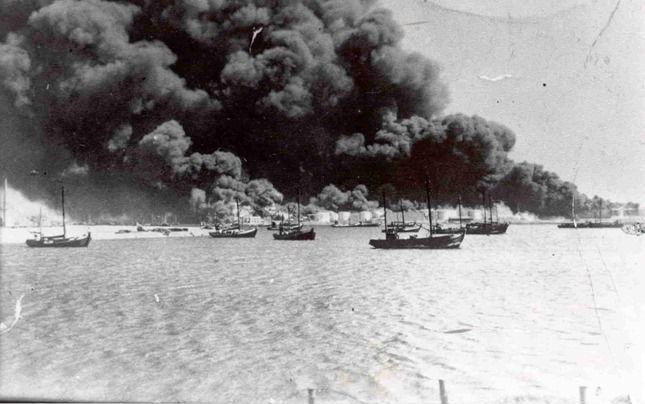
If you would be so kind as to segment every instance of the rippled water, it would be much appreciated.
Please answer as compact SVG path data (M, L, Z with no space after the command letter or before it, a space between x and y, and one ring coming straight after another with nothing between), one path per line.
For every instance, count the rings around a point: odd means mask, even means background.
M445 379L450 403L494 402L515 397L536 397L543 401L577 400L578 385L588 385L591 396L632 394L630 382L638 364L633 353L644 259L645 239L626 235L617 229L585 230L559 230L552 226L511 226L504 236L467 236L461 249L444 251L386 251L370 249L367 239L380 236L377 229L320 229L314 242L281 242L272 240L271 233L261 228L256 239L169 238L125 240L94 240L88 249L30 249L22 245L1 245L0 321L11 324L16 301L22 293L22 316L12 330L0 335L0 396L17 397L127 401L186 401L306 403L308 387L316 389L316 402L438 403L437 379Z

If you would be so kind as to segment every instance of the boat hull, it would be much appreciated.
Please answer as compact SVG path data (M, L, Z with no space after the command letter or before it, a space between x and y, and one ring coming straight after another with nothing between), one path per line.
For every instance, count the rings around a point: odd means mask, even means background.
M458 234L435 235L431 237L418 238L414 237L405 239L391 238L370 240L369 243L372 247L379 249L454 249L459 248L466 234L463 232Z
M27 246L34 248L61 248L84 247L88 247L91 240L91 235L89 232L88 235L84 237L75 237L53 236L47 236L41 237L37 239L30 239L26 240Z
M417 224L407 225L403 226L390 224L391 225L387 225L388 229L395 229L397 233L415 233L420 231L422 227L422 225L421 224ZM386 231L384 228L382 231L384 234Z
M300 230L280 233L273 234L274 240L315 240L316 233L313 228L305 232Z
M620 223L603 223L583 222L574 224L570 222L568 223L564 223L558 224L557 228L572 229L587 229L608 228L622 228L624 224Z
M381 225L377 223L364 223L362 224L332 224L331 227L336 228L347 228L366 227L378 227Z
M440 227L435 227L432 231L436 234L458 234L466 231L464 227L464 229L453 227L448 227L444 228Z
M509 226L509 223L470 223L466 225L466 232L470 235L492 235L505 234Z
M229 230L223 231L209 232L209 235L214 238L254 238L257 232L257 228L246 230Z
M303 228L304 224L299 224L301 225L283 225L283 231L291 231L300 230ZM268 229L266 230L273 231L279 231L281 227L277 226L270 226L266 228Z

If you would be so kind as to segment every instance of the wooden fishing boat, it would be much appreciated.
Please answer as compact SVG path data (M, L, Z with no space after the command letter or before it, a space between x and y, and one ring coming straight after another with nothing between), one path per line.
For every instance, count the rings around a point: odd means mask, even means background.
M289 231L285 231L273 234L274 240L315 240L316 233L313 228L307 231L297 230Z
M488 222L486 219L486 198L485 191L482 191L483 213L484 222L472 222L466 224L466 230L468 234L479 235L494 235L505 234L509 226L509 223L503 222L499 222L499 217L497 214L497 219L493 221L492 199L489 196L489 200L488 204L490 213Z
M39 233L36 233L34 239L30 239L26 240L26 244L30 247L87 247L91 239L91 234L89 231L85 236L67 237L66 234L53 236L44 236Z
M367 222L359 222L357 223L349 223L345 224L337 223L332 224L331 227L336 228L346 228L367 227L379 227L380 225L379 223Z
M300 223L302 224L283 224L282 227L283 231L287 231L300 230L303 228L304 224ZM271 225L267 227L267 230L274 231L279 231L280 229L280 225L282 224L273 221Z
M460 227L453 226L455 225L450 225L446 227L437 223L434 228L434 234L459 234L465 231L465 227L463 225L461 195L458 200L458 210L459 214L458 219L449 218L448 220L449 223L453 223L457 219Z
M394 221L389 223L387 228L392 228L396 229L397 233L415 233L420 231L422 227L422 224L414 222ZM386 232L383 229L382 232Z
M624 224L619 221L609 222L603 222L602 215L602 204L600 205L598 213L599 213L598 217L596 222L592 222L588 220L584 222L577 222L576 218L575 209L575 198L576 197L572 196L571 215L573 221L558 224L557 227L563 229L586 229L609 228L622 228Z
M465 235L464 231L458 234L434 234L432 220L432 211L430 201L429 179L426 179L426 192L429 223L429 237L419 237L415 235L405 238L400 238L396 227L388 227L387 222L386 204L385 193L383 193L383 203L385 219L385 239L370 239L369 244L373 247L379 249L454 249L459 248L464 239Z
M275 240L291 240L295 241L302 240L315 240L316 233L313 228L307 231L302 231L302 226L300 222L300 208L299 204L300 196L298 190L297 205L297 228L292 230L288 229L286 231L281 222L278 233L274 233L273 236Z
M87 247L91 240L91 234L89 231L86 235L71 237L67 237L66 231L65 214L65 201L64 186L61 184L61 205L62 209L63 231L63 235L47 236L43 235L41 230L38 232L34 232L34 239L26 239L27 246L36 248L77 247ZM32 171L32 175L38 175L38 172Z
M254 238L257 232L257 228L242 229L240 217L239 201L236 197L237 220L237 224L229 227L218 229L209 233L210 236L214 238Z

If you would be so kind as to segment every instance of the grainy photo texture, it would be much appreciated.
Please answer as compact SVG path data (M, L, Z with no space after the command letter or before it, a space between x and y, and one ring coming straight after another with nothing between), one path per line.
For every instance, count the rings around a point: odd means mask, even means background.
M645 0L0 0L0 401L281 403L636 404L644 400L645 201Z

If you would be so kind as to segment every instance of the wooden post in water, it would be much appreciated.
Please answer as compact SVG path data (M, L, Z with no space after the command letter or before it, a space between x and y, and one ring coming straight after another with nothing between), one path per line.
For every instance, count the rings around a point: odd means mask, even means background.
M448 400L445 388L444 381L440 379L439 380L439 386L440 398L441 404L448 404Z
M579 396L580 404L586 404L586 396L585 398L586 390L586 386L580 386L579 389Z
M308 391L308 404L314 404L315 398L315 390L311 388L309 388Z

